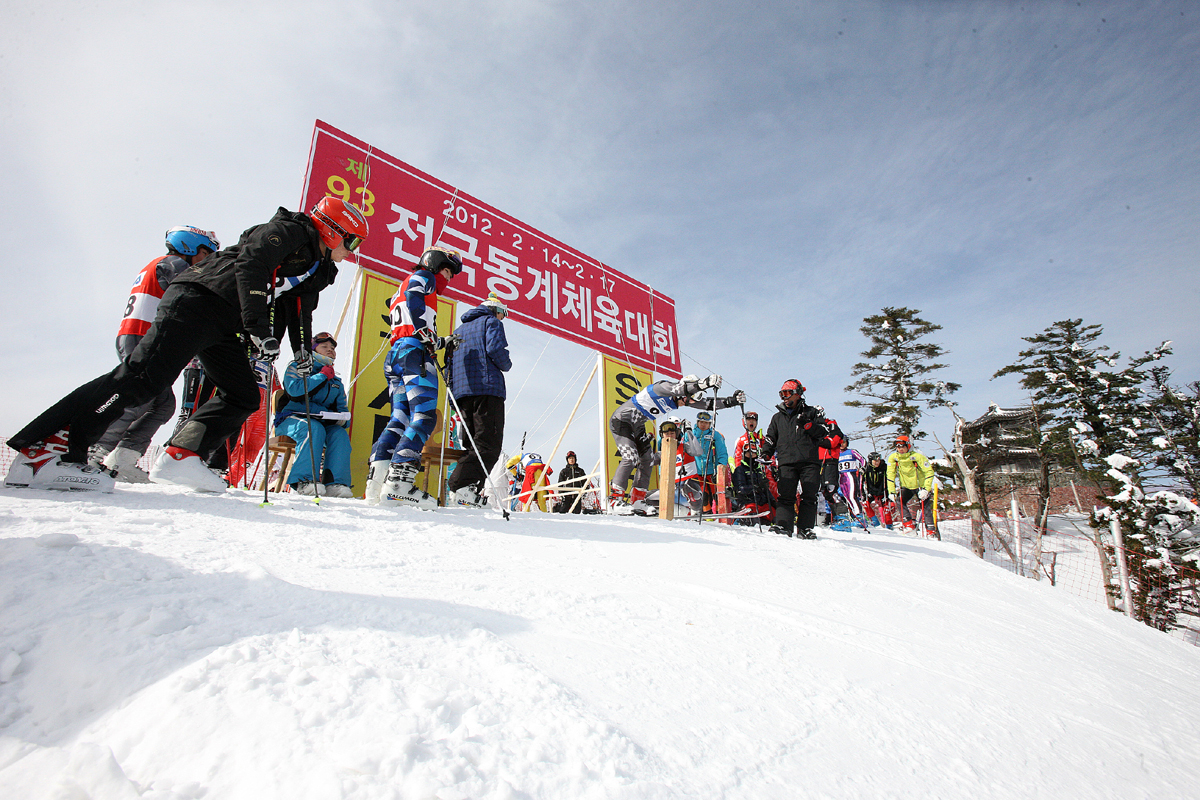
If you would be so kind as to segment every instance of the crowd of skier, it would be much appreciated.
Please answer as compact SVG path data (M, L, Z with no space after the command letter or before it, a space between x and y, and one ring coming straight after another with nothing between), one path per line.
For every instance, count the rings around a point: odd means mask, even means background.
M246 423L266 402L277 434L297 443L294 464L286 480L300 494L353 497L346 387L334 369L337 343L330 333L311 331L320 292L334 283L340 262L355 252L368 235L368 222L356 206L328 195L307 213L279 209L271 221L246 229L237 243L222 249L214 233L185 225L166 232L167 254L153 259L136 277L117 334L118 367L65 395L7 441L19 453L5 479L5 486L112 491L115 481L173 483L204 491L223 492L245 454L263 449L268 424ZM820 406L807 405L800 380L785 380L779 392L780 402L764 433L758 430L758 413L744 412L745 392L717 397L723 379L715 374L652 382L619 407L610 418L610 433L621 458L605 497L609 508L648 515L656 502L675 502L691 514L740 516L790 536L812 538L821 502L829 525L916 525L908 503L917 499L917 520L936 535L932 468L902 435L885 463L878 452L863 458ZM436 508L438 500L416 486L423 450L435 427L439 382L445 383L469 453L450 474L447 503L482 508L500 490L487 484L502 451L506 390L503 376L512 366L503 324L509 311L495 295L466 312L452 336L437 335L435 298L463 271L462 257L454 250L434 246L424 252L391 299L389 347L383 366L391 402L391 415L371 448L365 498L368 503ZM588 498L589 479L572 452L555 480L537 453L519 453L505 464L513 507L576 513L599 510ZM148 474L137 466L155 432L175 411L173 383L186 369L184 414ZM659 464L664 437L677 441L674 497L660 498L650 485L651 471ZM731 453L714 424L718 411L741 407L743 430ZM277 381L274 364L286 335L294 355ZM682 407L697 411L694 427L673 413Z

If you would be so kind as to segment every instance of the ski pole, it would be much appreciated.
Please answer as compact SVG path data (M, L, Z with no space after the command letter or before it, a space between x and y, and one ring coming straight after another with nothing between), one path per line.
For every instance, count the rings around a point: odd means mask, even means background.
M312 431L312 421L307 381L311 374L311 363L309 376L301 376L308 434L308 441L313 480L314 501L318 506L320 497L319 490L320 484L315 455L315 444Z
M461 410L445 376L442 368L435 357L433 362L438 373L442 379L448 396L455 408L456 412L463 421L463 430L466 434L472 450L485 471L488 487L492 494L499 502L500 509L505 520L509 520L509 514L502 501L500 501L500 496L492 482L490 472L485 465L477 447L466 418ZM524 443L523 435L522 448Z
M713 385L712 417L708 447L705 462L706 470L714 465L716 450L715 446L716 430L717 387ZM716 499L716 492L715 475L712 483L709 484L707 475L701 475L701 512L698 516L698 524L703 525L703 505L706 486L711 486L710 497L710 512L715 513L715 508L711 508Z
M270 505L269 498L269 459L268 459L270 436L271 397L274 380L274 365L272 360L265 359L267 366L267 401L264 407L264 429L265 439L262 457L264 500L262 505Z

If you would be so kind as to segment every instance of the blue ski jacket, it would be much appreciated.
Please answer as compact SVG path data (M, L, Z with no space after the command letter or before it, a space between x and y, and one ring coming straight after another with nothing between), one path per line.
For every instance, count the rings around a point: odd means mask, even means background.
M504 373L510 370L512 365L503 324L489 308L477 307L466 311L461 318L462 323L455 332L463 337L463 341L455 347L451 356L447 379L456 398L475 396L492 396L506 399L506 389Z
M282 384L286 396L281 398L283 404L277 411L275 418L275 426L288 417L305 414L304 391L307 384L309 399L309 408L314 415L322 411L344 412L348 410L347 397L342 380L337 377L330 379L317 370L333 363L327 356L313 352L313 373L305 379L298 374L295 361L291 362L283 375ZM341 427L348 427L349 421L337 421Z
M711 427L706 431L701 431L698 427L690 430L684 436L683 443L695 456L698 474L709 476L716 474L718 466L728 461L728 455L723 435Z

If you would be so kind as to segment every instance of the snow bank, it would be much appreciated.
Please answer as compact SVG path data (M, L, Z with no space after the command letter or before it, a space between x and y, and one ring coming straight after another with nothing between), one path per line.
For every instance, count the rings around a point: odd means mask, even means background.
M159 486L123 487L105 497L0 489L0 796L18 798L667 798L1185 796L1195 787L1200 739L1199 651L1102 608L984 564L956 545L883 535L832 533L812 543L719 525L517 513L509 523L488 512L371 509L354 500L283 498L263 509L254 495L202 496Z

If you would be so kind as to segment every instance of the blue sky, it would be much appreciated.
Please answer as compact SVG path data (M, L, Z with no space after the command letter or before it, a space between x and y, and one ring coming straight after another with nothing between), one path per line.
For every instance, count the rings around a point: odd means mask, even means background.
M1024 400L1015 378L989 380L1032 336L1056 320L1075 317L1105 326L1107 345L1130 354L1173 339L1179 380L1200 379L1196 314L1200 241L1200 159L1194 136L1200 114L1200 10L1193 2L791 2L729 3L381 2L353 3L120 2L7 6L0 10L0 220L7 241L1 311L14 337L0 359L14 385L0 401L0 416L9 434L71 388L115 365L112 340L130 281L161 250L162 232L177 223L211 228L225 241L298 201L313 123L319 117L674 297L688 371L716 370L752 396L764 417L782 380L798 376L849 431L861 429L859 413L840 406L865 341L860 320L886 306L909 306L945 329L933 337L950 351L941 377L964 384L957 396L964 417ZM529 444L548 452L579 390L561 386L567 365L583 363L585 351L510 324L515 366L510 378L509 450L528 429ZM597 421L589 400L564 445L594 459ZM348 271L318 311L317 325L332 329L350 280ZM947 442L951 420L942 412L929 425Z

